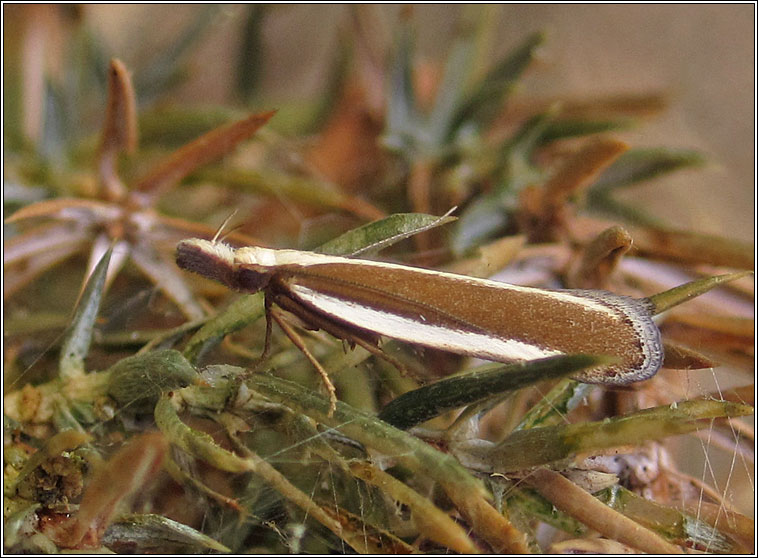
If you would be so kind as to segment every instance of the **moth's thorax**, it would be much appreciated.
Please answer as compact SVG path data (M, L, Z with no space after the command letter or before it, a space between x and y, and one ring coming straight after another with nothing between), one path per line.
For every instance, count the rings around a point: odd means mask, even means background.
M237 249L234 253L234 272L231 287L240 291L254 292L264 289L268 286L271 279L277 272L288 266L295 265L299 267L328 262L336 259L329 256L302 251L281 249L277 250L263 247L251 246Z
M235 255L234 259L236 264L250 264L263 267L273 267L289 265L294 265L303 266L328 263L338 261L350 261L349 259L310 252L286 249L275 249L253 246L238 248L234 253Z
M277 250L268 249L263 247L250 246L239 248L235 251L234 258L235 265L251 265L267 267L273 267L277 265Z

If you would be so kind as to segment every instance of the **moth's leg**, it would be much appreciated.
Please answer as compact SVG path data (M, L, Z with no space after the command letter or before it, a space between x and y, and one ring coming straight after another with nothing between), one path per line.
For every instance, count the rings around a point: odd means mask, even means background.
M330 403L328 417L332 416L336 407L336 390L326 371L310 352L302 339L286 321L280 312L273 306L274 302L273 297L266 293L264 300L264 306L266 326L263 351L246 373L239 375L237 379L241 383L259 368L270 356L271 342L273 330L273 321L275 321L298 349L305 355L320 375L329 395Z
M330 379L327 372L313 355L311 354L300 335L288 324L284 317L277 309L271 308L267 315L271 316L293 343L305 356L317 371L321 377L322 381L328 392L330 404L329 405L328 417L332 416L336 408L337 399L335 386Z
M266 322L264 345L262 352L257 358L251 358L252 361L243 373L237 375L235 379L236 388L231 392L235 395L231 396L229 400L233 401L236 397L236 394L243 383L253 374L257 373L270 355L271 341L273 327L271 314L272 310L273 301L267 293L264 294L264 310Z
M261 362L266 360L270 353L272 332L273 326L272 321L273 301L271 297L267 292L264 297L264 310L266 322L266 326L263 351L260 357Z
M273 327L271 314L273 301L266 292L264 300L264 309L266 324L263 350L257 358L252 358L252 364L248 367L252 373L256 372L261 366L270 356Z
M376 344L373 344L353 334L348 334L343 339L360 346L372 354L384 360L394 367L404 376L415 376L410 374L408 369L404 363L386 353L385 351Z

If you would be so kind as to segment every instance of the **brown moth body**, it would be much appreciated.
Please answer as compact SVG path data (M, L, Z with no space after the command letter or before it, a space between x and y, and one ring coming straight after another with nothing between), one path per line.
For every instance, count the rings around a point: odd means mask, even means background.
M536 359L559 354L582 353L615 356L618 364L589 370L576 377L582 381L613 384L624 384L649 378L660 369L663 357L660 334L652 319L648 302L601 291L579 290L551 291L382 262L345 258L291 250L278 250L256 247L231 248L221 243L193 239L180 242L177 248L177 265L221 282L233 289L244 292L265 291L269 301L297 315L306 322L338 336L348 333L371 340L384 336L418 345L500 362Z

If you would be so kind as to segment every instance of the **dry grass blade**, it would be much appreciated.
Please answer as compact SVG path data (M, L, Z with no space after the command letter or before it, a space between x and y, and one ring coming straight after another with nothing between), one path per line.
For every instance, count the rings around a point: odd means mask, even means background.
M70 548L78 548L84 537L92 530L98 538L104 531L116 513L118 504L140 490L156 476L168 451L168 443L163 435L153 432L135 436L97 471L89 483L85 492L78 512L71 524L67 525L65 529L58 528L54 533L59 545Z
M117 157L122 151L133 153L137 146L137 123L135 94L127 69L119 59L112 59L110 65L108 75L108 100L99 155L99 176L105 191L105 198L114 201L124 197L126 190L117 173Z
M680 311L674 311L666 319L661 329L672 339L700 347L704 350L717 351L719 355L724 354L754 356L754 343L755 339L754 318L749 318L703 314L696 314Z
M478 248L476 255L468 259L459 260L445 267L445 271L482 278L490 278L496 270L500 270L516 259L523 247L526 239L521 235L514 235L501 238Z
M569 198L580 193L592 184L595 179L623 153L628 149L628 145L621 141L609 138L599 138L591 141L562 163L554 172L549 180L542 187L533 186L521 190L519 219L522 227L532 241L550 240L557 236L557 232L565 227L563 211Z
M3 245L3 262L4 266L12 265L22 260L28 259L32 256L40 254L49 255L57 252L58 247L63 247L68 245L84 243L89 235L83 230L70 223L48 223L26 230L24 234L15 236L5 241Z
M659 554L679 554L683 551L678 547L667 542L658 535L610 508L558 473L548 469L536 469L527 480L541 495L553 503L556 508L570 515L610 539L618 541L648 553Z
M33 252L22 261L18 259L10 263L5 263L5 271L3 285L3 296L7 298L15 292L29 284L31 280L50 268L74 255L85 247L87 239L83 232L75 233L68 236L60 237L56 240L48 240L47 251L41 251ZM26 246L24 237L17 237L20 241L14 244L19 248ZM19 251L15 251L17 255L22 255Z
M29 205L20 209L6 219L5 223L12 223L27 219L44 217L79 222L86 224L96 221L112 221L118 219L122 213L120 209L105 202L90 199L68 198L56 198L58 199L45 200Z
M716 362L701 354L685 346L666 340L664 343L664 358L663 367L676 370L692 370L712 368L718 365Z
M394 555L412 555L421 553L415 547L394 535L389 531L367 523L364 518L352 513L337 505L333 505L320 507L326 515L333 518L342 526L341 538L345 541L353 541L351 545L358 553L373 555L387 554ZM343 545L342 552L346 553Z
M191 474L183 470L173 459L169 457L164 464L165 470L177 483L191 487L195 490L209 498L237 513L244 514L245 512L239 501L235 498L222 494L212 489Z
M156 406L155 417L158 427L172 443L176 444L187 452L222 470L230 472L254 472L270 484L285 498L290 501L331 531L359 551L367 551L360 533L354 533L343 529L339 522L329 515L310 497L294 485L270 464L252 451L245 451L245 457L241 457L218 446L209 435L190 428L181 421L169 397L162 397Z
M205 313L196 301L194 296L170 261L163 258L148 244L140 243L133 246L131 252L131 258L134 264L148 277L171 299L175 302L186 316L193 320L203 317Z
M379 420L374 416L339 402L333 416L328 416L329 406L328 398L316 394L294 383L265 375L253 375L245 381L247 385L268 398L285 404L289 407L305 414L317 421L334 428L382 454L394 456L397 460L413 470L423 470L425 475L437 481L460 512L470 523L473 530L498 552L513 553L524 553L528 551L525 536L486 500L483 486L451 456L435 450L424 442Z
M109 93L100 152L118 152L123 150L128 153L133 153L137 147L138 138L136 112L136 103L134 91L128 71L122 62L117 59L113 59L110 64L108 76L108 83Z
M358 552L365 553L370 552L360 532L343 529L342 525L332 517L321 507L314 502L311 497L298 489L289 480L266 461L249 451L247 458L253 466L252 470L269 483L287 499L299 507L339 537L343 539Z
M513 103L498 119L496 126L510 124L515 120L521 120L529 117L534 114L543 112L560 102L561 116L565 118L603 118L624 116L629 117L649 117L661 112L668 104L667 95L657 92L639 93L619 94L585 99L577 98L563 98L559 99L551 98L525 102Z
M209 132L178 150L137 183L133 190L147 194L152 198L157 197L164 191L200 167L218 159L228 154L241 142L249 138L274 115L275 111L250 115L249 117Z
M414 212L421 213L431 213L431 182L434 168L432 161L419 161L412 166L409 182L408 193L410 204Z
M480 552L478 548L468 536L463 528L461 527L431 502L395 478L381 470L367 463L354 462L350 466L351 472L357 477L380 488L394 499L410 508L413 520L422 535L441 544L457 552L465 554L475 554Z
M432 196L431 187L434 174L434 165L432 161L428 160L419 160L412 165L411 170L408 188L408 194L410 205L414 212L421 213L431 213L432 209L431 196ZM432 238L427 232L413 236L413 240L419 253L423 254L432 247Z
M373 220L380 219L387 216L386 213L371 203L359 197L347 195L341 195L337 206L345 211L366 219Z
M700 326L695 326L675 320L669 320L661 326L661 330L668 337L676 342L690 344L698 347L702 350L715 353L722 360L731 362L730 357L737 358L732 364L739 364L741 357L747 357L748 361L742 364L748 364L754 357L754 336L738 335ZM754 360L749 367L755 369Z
M578 267L570 275L569 287L593 289L602 289L607 287L608 279L622 257L628 252L632 245L632 239L628 232L621 226L612 226L601 233L587 245L584 248Z
M704 264L749 270L755 267L754 246L749 243L727 238L687 231L680 231L649 227L639 227L631 230L635 242L635 246L638 252L647 257L685 264Z
M697 504L684 504L685 512L707 523L717 529L732 536L742 547L739 551L748 554L755 553L755 527L754 520L739 513L725 509L722 505L705 502L697 502Z
M657 92L644 93L618 94L583 101L579 100L566 100L562 111L565 116L573 115L582 116L608 114L614 115L619 114L638 116L650 116L658 113L665 109L669 102L667 94Z
M507 554L525 554L529 552L526 536L484 498L478 494L466 490L447 482L440 482L446 492L458 509L470 523L474 532L483 538L497 552Z
M552 177L543 187L545 194L545 202L548 207L560 206L568 197L577 193L588 186L611 164L623 153L630 148L626 143L612 138L599 138L590 142L567 160L556 170Z
M683 311L673 311L667 318L667 323L677 323L695 328L700 328L716 333L749 339L755 338L755 323L753 319L741 317L694 313Z

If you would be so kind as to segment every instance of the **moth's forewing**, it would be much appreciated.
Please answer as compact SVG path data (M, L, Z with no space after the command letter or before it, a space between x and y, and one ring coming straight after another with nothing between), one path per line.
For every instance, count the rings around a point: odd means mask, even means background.
M620 359L617 365L587 372L582 376L583 380L607 383L626 383L651 377L660 368L663 354L659 333L643 301L599 291L548 291L389 264L330 258L326 262L304 265L288 264L278 267L277 281L293 300L338 322L411 343L497 361L533 359L563 353L582 353L611 355Z

